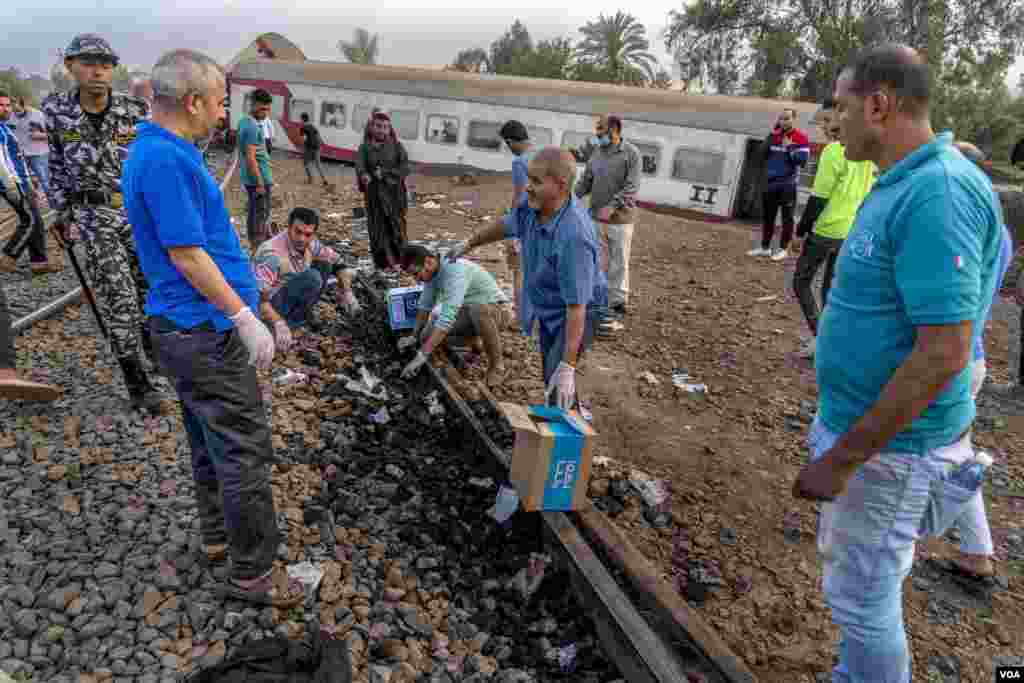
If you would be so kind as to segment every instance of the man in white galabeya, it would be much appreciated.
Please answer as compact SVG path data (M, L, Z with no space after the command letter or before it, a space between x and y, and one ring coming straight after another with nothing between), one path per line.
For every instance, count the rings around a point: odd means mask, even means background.
M818 414L807 437L811 456L794 485L795 496L822 501L817 545L823 559L823 591L840 632L839 660L832 674L832 683L910 683L910 648L902 621L902 585L912 566L917 538L942 534L978 492L985 463L974 453L969 436L976 409L970 394L970 364L973 340L980 334L996 282L1002 220L1000 204L984 174L953 147L951 133L933 134L929 119L930 75L926 62L910 47L888 44L869 49L840 74L834 91L847 160L876 162L880 175L861 206L837 261L835 281L819 323L815 362L819 394Z

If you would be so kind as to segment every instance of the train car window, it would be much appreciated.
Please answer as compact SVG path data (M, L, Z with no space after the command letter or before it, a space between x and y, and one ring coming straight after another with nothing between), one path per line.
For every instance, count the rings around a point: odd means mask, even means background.
M418 134L420 117L420 112L415 110L391 110L389 113L395 132L400 139L410 140L414 140L418 138Z
M499 123L480 121L473 121L469 122L467 145L472 148L500 152L502 149L502 141L499 134L501 128L503 124Z
M563 134L561 147L572 152L577 162L581 164L587 162L581 150L592 135L591 133L568 131Z
M290 120L296 123L302 123L302 114L307 114L311 121L315 120L315 106L312 100L300 100L294 99L291 101L290 114Z
M321 108L320 124L322 127L340 129L345 126L347 109L345 104L334 102L323 102Z
M654 144L629 140L638 150L640 154L642 162L642 174L652 176L657 175L660 161L661 150L660 146Z
M427 119L425 134L425 138L430 142L442 144L457 144L460 126L459 118L443 115L429 115Z
M354 107L351 123L352 129L362 134L370 117L373 107L372 105L361 104Z
M551 145L553 141L553 134L551 129L531 126L527 126L531 141L536 148L546 147Z
M673 162L672 177L683 181L713 185L722 184L722 179L725 161L725 156L720 153L697 149L681 148L676 151Z

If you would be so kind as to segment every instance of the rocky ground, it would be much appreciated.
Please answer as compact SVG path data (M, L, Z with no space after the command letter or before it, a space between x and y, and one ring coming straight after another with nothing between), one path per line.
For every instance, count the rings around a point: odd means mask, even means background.
M626 335L597 343L582 368L581 388L592 404L600 458L590 493L766 683L818 682L831 665L837 637L822 599L814 542L816 506L791 499L790 486L806 456L803 440L817 401L812 364L795 356L804 325L790 287L793 264L748 259L744 254L756 238L751 225L714 225L643 212L633 242L631 311ZM8 541L0 558L1 614L0 661L33 665L38 677L62 657L91 657L114 676L113 661L142 666L143 674L168 677L181 666L222 655L243 629L252 637L330 622L330 614L307 607L300 618L213 604L204 588L211 576L182 550L196 543L185 465L188 453L173 409L148 425L117 416L121 385L92 337L88 309L78 307L19 338L19 360L75 386L64 402L44 409L0 406L4 453L2 492L17 502L7 508ZM359 453L335 466L339 484L323 483L329 464L310 455L333 450L340 428L368 409L356 399L327 392L330 375L358 370L358 334L311 337L282 364L311 377L311 385L274 386L272 408L276 448L288 470L275 475L291 506L282 505L282 528L293 529L279 562L331 561L320 511L329 511L335 526L334 550L344 586L350 561L357 593L346 598L366 658L359 674L382 676L373 666L398 666L376 648L395 633L370 632L385 593L392 564L416 576L418 596L433 569L416 569L427 539L393 537L376 519L394 524L404 512L383 505L393 485L398 499L429 490L418 478L434 472L421 462L396 459L376 464ZM905 610L915 661L915 680L978 683L991 680L995 660L1024 652L1022 514L1024 507L1024 408L986 394L980 401L975 441L998 459L987 496L1003 584L989 597L972 596L934 572L930 558L950 556L956 545L935 539L919 546L919 564L906 584ZM409 213L410 238L433 242L462 238L489 222L508 196L508 178L481 178L474 184L421 175L415 179L419 202ZM274 218L283 228L288 209L302 204L321 210L325 240L350 240L349 213L360 201L342 167L330 165L334 192L306 185L300 161L280 159ZM536 346L510 329L504 339L513 372L497 399L538 402L542 394ZM539 679L558 675L525 656L551 654L568 641L539 631L505 644L525 658L503 665L486 645L481 654L498 662L499 672L518 667ZM1007 349L1019 323L1015 306L1000 304L986 338L992 381L1008 379ZM363 526L323 497L325 486L376 503ZM452 493L451 505L484 512L494 493L471 485ZM449 589L475 569L462 555L440 553ZM114 622L106 651L68 645L88 642L78 630L98 621L99 633ZM502 247L493 246L473 255L508 286ZM419 612L430 620L432 599L466 609L481 609L479 599L459 605L455 593L420 595ZM679 372L708 387L708 393L690 393L672 383ZM244 219L243 198L234 183L227 197L240 226ZM188 600L215 608L214 617L193 621ZM338 558L338 546L354 546L366 564ZM354 260L367 257L363 243L348 242ZM484 368L470 357L466 375L478 378ZM370 552L378 541L388 546L375 566ZM645 504L641 491L668 499L656 506ZM571 612L551 609L560 628ZM104 592L128 582L130 595ZM525 567L500 568L502 580ZM63 605L51 594L70 587ZM61 670L92 672L83 662ZM351 486L369 473L373 486ZM590 672L604 677L597 658ZM349 618L335 608L335 624ZM410 659L418 649L403 641ZM54 360L73 353L73 362Z

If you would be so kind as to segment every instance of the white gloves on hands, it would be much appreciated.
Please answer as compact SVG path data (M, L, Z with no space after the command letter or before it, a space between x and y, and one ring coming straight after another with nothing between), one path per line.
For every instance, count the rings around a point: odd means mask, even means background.
M403 379L408 379L417 373L422 366L427 362L428 358L422 351L418 351L415 357L403 370L401 375Z
M283 353L288 353L293 344L293 336L291 331L285 320L280 320L274 323L274 335L277 349Z
M404 351L409 347L414 345L417 341L417 337L415 336L408 336L404 337L398 341L397 346L400 351Z
M556 405L560 410L570 411L574 406L576 393L575 382L575 368L563 361L558 366L553 374L545 391L545 402L550 403L550 395L555 392Z
M234 315L229 318L234 324L243 343L249 351L249 364L254 365L261 370L269 369L272 363L275 351L275 341L269 329L248 307L243 307Z

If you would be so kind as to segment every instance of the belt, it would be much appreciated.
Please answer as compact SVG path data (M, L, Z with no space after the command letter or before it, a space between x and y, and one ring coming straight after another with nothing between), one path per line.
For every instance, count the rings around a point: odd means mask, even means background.
M206 321L194 327L186 329L181 328L167 317L160 315L150 317L152 323L158 332L177 332L186 336L198 333L207 332L216 332L216 329L212 321Z
M107 192L88 190L70 194L70 203L77 205L90 206L109 206L112 208L119 209L123 207L123 194L119 192Z

